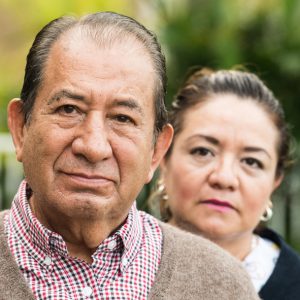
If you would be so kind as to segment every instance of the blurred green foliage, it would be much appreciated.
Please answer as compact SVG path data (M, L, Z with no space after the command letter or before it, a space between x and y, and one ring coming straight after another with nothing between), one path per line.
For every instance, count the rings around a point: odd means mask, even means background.
M263 1L257 0L246 1L242 0L189 0L181 1L181 5L177 5L179 1L165 0L156 1L156 10L159 16L159 35L167 50L169 83L168 98L169 103L188 68L195 65L206 66L214 68L230 68L237 65L242 65L259 75L274 92L277 97L282 101L288 119L294 126L293 132L298 140L300 136L300 102L298 98L300 94L300 34L298 27L300 16L300 1L292 0L267 0Z

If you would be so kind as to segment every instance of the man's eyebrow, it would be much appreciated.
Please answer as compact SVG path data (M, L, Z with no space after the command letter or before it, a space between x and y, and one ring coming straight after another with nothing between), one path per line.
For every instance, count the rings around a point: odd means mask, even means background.
M51 105L53 102L58 101L62 98L67 98L77 100L83 101L84 100L84 96L76 94L70 91L66 90L61 90L57 92L52 96L51 97L47 103L49 105Z
M60 98L65 98L83 101L86 99L83 95L76 94L68 90L63 89L59 91L52 96L51 97L47 103L49 105L56 101L60 101L62 99ZM129 108L131 110L135 110L139 112L144 117L144 113L142 108L138 102L139 101L137 101L133 99L128 99L126 100L115 100L112 105L112 107L119 107L121 106Z
M135 110L139 112L143 117L144 115L144 113L141 106L140 105L136 100L132 99L127 99L129 100L117 100L113 102L112 106L115 107L119 107L121 106L129 108L131 110Z

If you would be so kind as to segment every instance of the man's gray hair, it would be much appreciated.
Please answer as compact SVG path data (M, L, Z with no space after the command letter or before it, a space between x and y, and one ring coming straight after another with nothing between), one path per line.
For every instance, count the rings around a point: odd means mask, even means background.
M111 12L96 12L98 13L89 14L78 19L70 16L64 16L54 20L47 24L37 35L28 54L23 85L21 92L21 99L23 103L22 110L25 118L25 122L29 121L33 106L43 79L45 66L51 49L54 43L66 32L76 27L80 28L84 33L101 46L110 46L125 39L134 39L141 43L150 56L156 76L154 96L155 106L155 129L154 127L155 137L160 132L167 121L167 115L164 101L165 97L167 81L165 59L155 34L133 19L127 16Z

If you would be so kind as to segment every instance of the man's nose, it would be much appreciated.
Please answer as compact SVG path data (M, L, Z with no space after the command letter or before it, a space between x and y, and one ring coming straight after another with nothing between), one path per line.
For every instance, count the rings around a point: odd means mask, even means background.
M226 189L233 190L237 189L239 185L239 181L236 163L234 159L232 158L220 158L220 160L216 161L214 167L211 172L208 179L211 186L215 188L222 189Z
M76 136L72 144L72 150L74 154L83 156L89 161L94 163L103 160L110 158L112 154L112 149L109 138L109 129L106 125L104 118L99 114L94 114L88 115L79 127L77 131Z

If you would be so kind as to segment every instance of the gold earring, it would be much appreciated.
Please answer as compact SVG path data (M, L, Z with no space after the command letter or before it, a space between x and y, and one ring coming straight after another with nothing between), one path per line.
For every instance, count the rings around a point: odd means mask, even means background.
M162 200L168 201L166 200L168 200L168 196L166 192L166 189L164 183L162 179L160 179L157 184L157 191L160 195Z
M271 201L269 201L268 206L266 209L266 210L263 214L260 219L261 221L265 222L269 221L272 217L273 215L273 211L272 209L273 205Z

